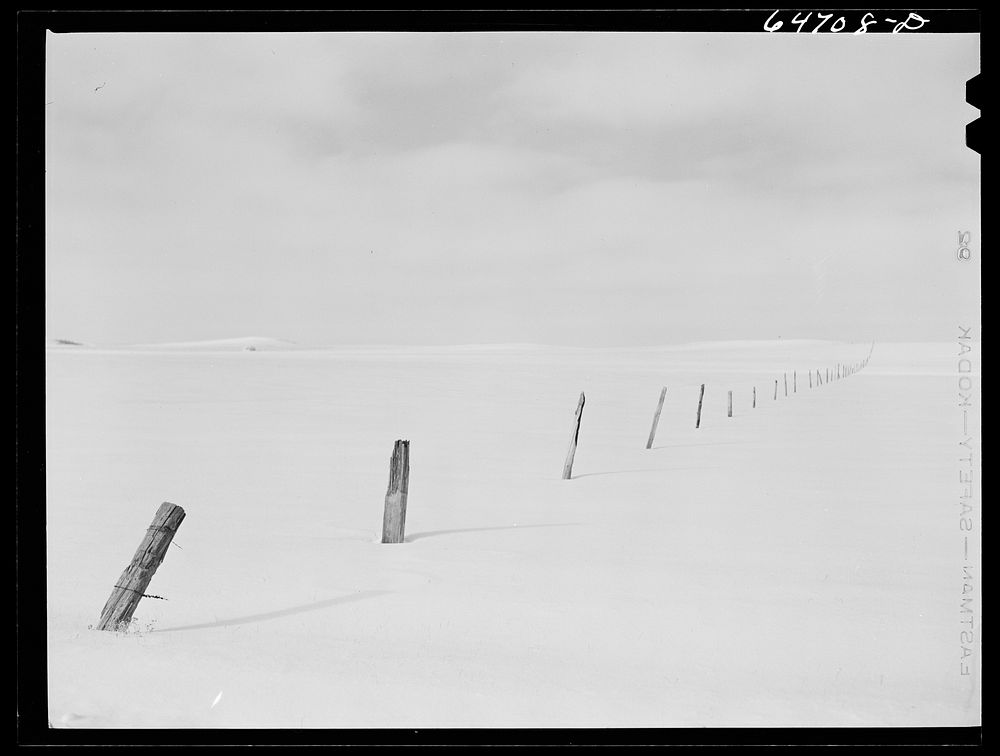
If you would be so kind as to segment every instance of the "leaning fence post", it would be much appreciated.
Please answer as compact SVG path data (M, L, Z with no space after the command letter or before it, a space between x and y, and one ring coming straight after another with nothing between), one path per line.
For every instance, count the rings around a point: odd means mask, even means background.
M164 501L158 509L135 554L116 584L102 611L98 630L115 630L129 623L154 574L164 558L174 535L186 514L180 506Z
M665 385L661 391L657 407L654 416L651 428L647 442L646 449L650 449L652 445L656 431L667 389Z
M732 390L728 390L728 399L727 416L731 418L732 416Z
M396 440L394 446L390 463L390 477L384 505L382 543L403 543L405 535L405 518L408 493L409 457L409 440Z
M569 450L565 461L562 479L570 479L572 475L572 468L576 451L583 410L585 402L585 393L581 392L577 408L575 413L574 428Z
M705 384L701 384L698 404L696 420L696 429L700 427L700 421L702 409L703 399L705 391Z

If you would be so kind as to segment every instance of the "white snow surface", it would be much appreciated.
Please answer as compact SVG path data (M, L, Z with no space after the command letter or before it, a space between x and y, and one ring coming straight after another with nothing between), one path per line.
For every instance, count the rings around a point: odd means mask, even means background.
M634 349L581 349L527 345L408 348L272 349L279 340L233 340L180 348L48 349L46 364L49 720L54 727L422 727L951 726L980 724L978 633L973 657L962 658L963 536L958 524L958 444L964 437L957 401L957 344L877 344L869 367L852 377L809 388L807 372L863 359L870 345L822 342L751 342ZM162 501L182 505L187 515L147 591L168 600L143 599L127 634L89 630ZM405 544L378 543L393 441L412 442ZM560 479L580 391L587 393L572 480ZM661 386L669 387L653 449L644 449ZM699 384L707 384L701 428L694 429ZM969 560L979 565L978 504ZM734 391L734 418L726 418L726 391Z

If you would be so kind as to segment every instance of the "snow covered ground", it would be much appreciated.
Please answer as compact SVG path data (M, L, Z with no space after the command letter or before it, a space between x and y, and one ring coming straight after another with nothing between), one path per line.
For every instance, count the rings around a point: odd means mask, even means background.
M853 377L809 389L806 371L862 360L869 345L803 341L706 344L644 349L584 349L531 346L307 349L269 338L113 350L53 343L46 353L49 718L55 727L476 727L967 725L980 723L979 658L962 658L963 535L959 527L958 443L964 439L957 399L956 344L877 344L870 366ZM188 514L148 591L169 600L143 599L129 634L89 630L162 500L182 505ZM411 439L411 463L406 544L378 544L391 447L396 438ZM572 481L560 480L579 392L587 396ZM669 387L653 449L644 449L660 387ZM978 499L969 561L979 577ZM699 384L707 389L701 428L694 428ZM734 391L734 418L726 417L726 391Z

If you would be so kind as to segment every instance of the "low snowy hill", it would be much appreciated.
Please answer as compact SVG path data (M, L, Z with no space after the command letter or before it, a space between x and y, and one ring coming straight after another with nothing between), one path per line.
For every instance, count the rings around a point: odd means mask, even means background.
M128 349L151 351L212 352L217 351L275 351L301 348L293 341L269 337L249 336L234 338L179 342L152 343L129 345Z

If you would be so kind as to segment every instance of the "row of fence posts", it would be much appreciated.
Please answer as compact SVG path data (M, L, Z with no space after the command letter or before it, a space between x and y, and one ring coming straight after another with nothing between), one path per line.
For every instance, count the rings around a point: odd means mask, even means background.
M582 413L585 400L584 393L581 393L574 419L572 436L569 450L563 470L563 479L570 479L572 475L572 466L578 444ZM838 363L832 368L826 368L827 380L836 380L853 374L867 365L874 348L873 341L868 354L863 360L853 364ZM651 428L646 443L646 449L651 449L656 434L668 387L664 386L661 390L654 414ZM706 384L701 384L699 390L695 427L700 429ZM733 390L727 390L727 417L733 418ZM783 372L784 396L789 396L789 385L787 372ZM797 370L792 370L792 394L797 393ZM757 408L757 394L755 384L752 388L752 407ZM779 380L775 379L773 400L778 399ZM817 387L823 383L820 372L816 371ZM813 388L812 371L808 372L809 388Z
M186 514L182 507L169 502L162 502L131 561L116 583L101 613L97 630L117 630L129 624L142 597L160 598L145 593L157 569L163 561L176 533ZM384 502L381 544L403 543L405 536L405 519L408 494L409 462L409 440L395 440L390 462L389 484ZM570 445L564 464L562 479L571 479L586 397L581 391L574 417ZM868 365L874 347L874 342L863 361L849 365L838 363L834 369L826 368L827 381L851 375ZM668 389L665 385L660 393L645 449L651 449ZM706 384L700 384L695 429L700 427ZM729 389L727 399L727 417L733 418L733 392ZM793 371L792 392L797 392L797 372ZM757 408L757 393L754 385L752 407ZM788 395L787 371L784 376L784 392ZM817 386L822 385L821 374L816 370ZM778 383L775 379L774 399L777 399ZM809 388L813 387L811 371L809 372Z

